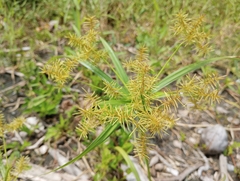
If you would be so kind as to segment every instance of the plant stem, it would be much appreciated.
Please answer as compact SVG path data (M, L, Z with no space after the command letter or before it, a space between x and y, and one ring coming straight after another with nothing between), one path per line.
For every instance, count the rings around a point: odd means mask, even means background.
M165 68L166 66L169 62L179 49L182 45L183 43L184 42L181 43L177 46L175 50L171 55L164 65L161 69L156 77L159 77Z
M147 166L148 176L149 181L152 181L151 176L149 164L149 162L147 158L145 158L146 166Z

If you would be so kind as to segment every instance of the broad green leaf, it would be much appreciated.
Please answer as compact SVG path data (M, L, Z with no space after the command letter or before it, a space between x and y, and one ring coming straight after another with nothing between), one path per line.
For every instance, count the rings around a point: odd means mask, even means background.
M83 152L65 164L57 168L50 172L56 171L65 167L71 164L80 159L91 151L98 146L104 142L119 126L119 123L115 123L113 124L109 124L101 134L93 141L91 143Z
M121 147L117 146L115 148L123 157L127 163L133 173L134 174L137 181L141 181L138 173L134 165L129 156Z
M122 65L119 60L116 56L112 49L108 44L103 38L100 38L101 41L108 53L115 67L116 75L122 82L125 86L126 85L129 79L126 72L122 66Z
M202 61L197 62L184 67L174 72L166 77L156 84L156 86L153 92L157 92L158 91L175 81L179 79L183 76L202 67L206 65L219 60L228 59L234 59L238 57L232 56L227 56L225 57L218 57L209 59Z

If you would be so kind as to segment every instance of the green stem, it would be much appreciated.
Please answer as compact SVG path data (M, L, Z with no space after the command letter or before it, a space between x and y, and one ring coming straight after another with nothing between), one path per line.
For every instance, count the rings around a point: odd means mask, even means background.
M5 138L2 138L3 144L4 153L6 161L7 164L8 162L7 151L6 147L7 147L6 143Z
M147 166L148 176L149 181L152 181L151 176L149 164L149 162L147 158L145 158L146 166Z
M156 77L159 77L169 62L179 49L179 48L182 46L183 42L177 46L175 50L171 55L164 65L159 72Z
M6 167L5 168L6 172L4 174L6 175L1 175L4 177L4 181L7 181L8 179L8 174L10 169L9 166L8 161L7 150L6 146L7 148L6 142L4 137L2 137L3 145L4 153L6 161Z

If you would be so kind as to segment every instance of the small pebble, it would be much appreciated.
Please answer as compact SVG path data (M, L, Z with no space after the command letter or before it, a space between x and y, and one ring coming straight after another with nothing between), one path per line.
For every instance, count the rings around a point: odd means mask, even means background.
M43 132L45 129L43 123L40 121L39 120L37 117L30 117L26 118L26 124L25 124L28 128L36 133Z
M233 120L233 117L229 117L231 116L227 117L227 121L230 122L234 121Z
M221 114L226 114L230 112L222 107L218 106L217 105L216 111Z
M192 144L196 145L198 143L197 139L196 139L192 137L190 137L189 140Z
M240 124L240 120L239 119L235 119L232 117L227 117L227 121L235 125L236 125Z
M172 169L174 168L166 167L166 171L170 173L175 176L178 176L179 174L178 170Z
M19 134L21 137L22 138L26 138L27 134L26 132L22 131L20 131Z
M156 171L154 167L150 168L150 170L151 176L155 177L156 175Z
M38 121L39 120L35 117L29 117L27 118L26 119L26 123L30 124L31 125L37 125Z
M231 172L235 171L234 170L234 166L231 164L227 164L227 170Z
M174 152L175 154L181 156L183 152L182 149L176 148L175 147Z
M157 163L158 163L159 159L159 158L156 154L155 156L151 158L149 165L151 167Z
M234 119L232 123L235 125L239 125L240 123L240 119Z
M189 110L178 110L179 116L182 117L187 117L189 113Z
M44 155L48 150L48 147L46 145L42 145L39 149L39 153L40 155Z
M236 157L239 161L240 159L240 154L237 154Z
M240 162L237 162L236 164L236 168L240 168Z
M178 141L179 140L174 140L173 142L173 146L175 146L177 148L181 149L182 147L182 142Z
M214 180L219 180L219 173L216 171L213 176L214 178Z
M155 169L158 171L162 171L164 167L163 164L159 163L155 165Z

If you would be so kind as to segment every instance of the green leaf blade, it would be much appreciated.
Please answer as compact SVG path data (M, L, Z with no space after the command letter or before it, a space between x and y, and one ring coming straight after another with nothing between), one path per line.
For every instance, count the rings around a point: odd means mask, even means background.
M110 76L105 73L100 69L97 67L93 65L89 62L85 61L80 61L80 65L81 64L88 69L94 73L98 76L104 81L105 81L109 83L115 82L117 86L118 84L119 88L120 86L117 82L117 81L112 79ZM119 90L123 92L121 93L128 94L128 90L126 89L127 88L122 86L122 88L123 89Z
M89 62L85 61L80 61L80 65L81 64L88 69L97 75L103 80L110 83L114 81L114 80L100 69L97 67L96 67Z
M115 67L116 71L116 76L121 80L124 85L126 85L126 83L127 83L129 79L126 72L122 66L122 65L119 60L116 56L114 52L107 42L102 38L100 38L101 41L103 45L107 51Z
M153 91L155 93L157 92L168 85L175 81L179 79L183 76L202 67L206 65L219 60L228 59L234 59L238 57L232 56L227 56L225 57L217 57L209 59L202 61L197 62L184 67L172 73L166 77L156 84L156 86Z
M119 126L119 123L115 123L113 124L109 124L101 134L93 141L91 143L83 152L68 162L61 166L57 168L50 172L49 173L56 171L65 167L71 164L80 159L95 148L104 142Z
M141 180L137 171L134 165L129 156L121 147L117 146L114 148L122 155L124 159L127 163L133 173L134 174L137 181L141 181Z

